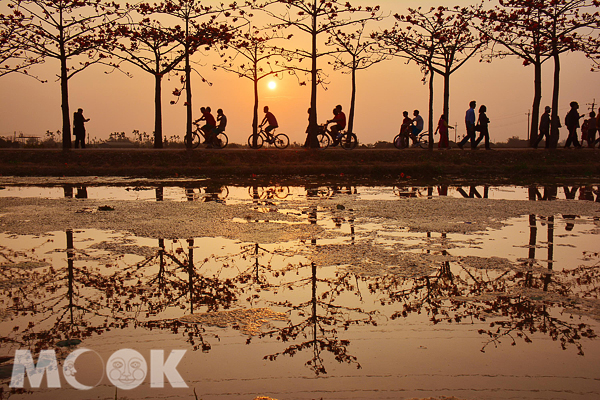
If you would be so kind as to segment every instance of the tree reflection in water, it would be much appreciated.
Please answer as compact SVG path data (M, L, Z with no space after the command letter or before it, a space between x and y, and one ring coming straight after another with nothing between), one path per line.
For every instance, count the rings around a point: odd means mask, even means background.
M311 271L310 277L288 282L282 285L282 289L293 290L310 285L311 293L310 299L296 304L288 300L273 301L274 306L289 308L290 321L287 326L260 333L259 337L274 337L284 343L295 341L283 350L263 357L265 359L273 361L283 354L292 357L305 350L312 350L312 355L305 363L316 375L327 374L323 352L330 352L338 363L354 364L358 368L362 368L357 358L349 353L350 340L340 338L340 331L344 331L353 325L376 325L376 311L366 311L359 307L352 307L336 302L339 296L345 292L361 297L356 275L349 273L338 273L333 279L317 278L317 266L314 262L309 265L300 265L294 268L297 274L302 269L310 267ZM318 291L323 285L326 289L319 294Z
M288 261L294 250L276 251L258 243L240 244L237 252L205 256L205 250L198 247L198 239L173 240L170 249L166 239L158 239L158 249L150 256L129 265L91 268L75 257L72 231L67 231L67 267L18 268L2 265L3 280L12 280L14 284L0 286L5 302L5 314L14 316L14 330L0 340L37 351L67 340L84 340L94 334L99 335L111 329L133 326L151 330L164 330L183 336L194 350L210 351L210 338L218 339L217 329L208 330L205 324L181 318L183 314L218 313L224 310L244 310L267 306L287 313L288 321L263 329L255 338L248 336L247 343L274 338L273 346L282 346L263 357L274 361L283 356L305 356L305 365L317 375L327 374L328 356L340 363L360 367L360 361L352 354L350 341L344 332L353 327L375 325L389 317L393 320L426 314L432 324L473 322L478 324L477 331L487 339L481 350L504 343L516 345L520 339L528 343L540 334L549 336L564 348L575 347L582 356L584 340L597 336L590 325L577 319L577 313L591 313L598 296L600 276L600 258L596 252L584 255L595 264L562 272L554 270L554 217L530 215L526 257L518 264L507 262L493 267L493 258L453 257L450 253L447 235L442 233L439 248L429 246L422 251L444 256L433 274L405 277L398 275L364 276L328 265L316 265L308 252L302 261ZM335 211L328 213L314 203L307 210L308 224L315 224L322 215L332 218L337 227L348 222L350 229L349 246L356 242L354 211L349 210L345 219ZM547 260L539 260L535 255L544 245L547 249ZM547 228L547 243L541 242L540 223ZM308 244L310 249L318 244L314 237Z
M472 321L489 322L489 328L477 331L489 338L480 351L484 351L491 343L496 347L506 339L513 347L519 339L530 343L534 334L543 334L558 342L563 349L573 344L580 355L584 354L581 339L586 338L591 339L597 337L591 325L577 320L576 314L590 313L590 306L580 299L591 298L597 301L600 272L600 261L591 267L581 267L560 272L553 271L553 251L554 217L544 218L548 227L548 254L547 267L545 271L537 263L535 256L537 228L535 214L529 217L530 225L529 257L520 264L489 269L490 259L482 259L479 263L467 257L460 260L453 269L449 261L443 261L434 274L413 279L402 278L395 276L386 276L373 279L369 283L370 293L386 295L381 300L382 305L402 304L402 308L393 313L391 319L407 318L412 314L426 313L433 324ZM587 253L588 257L599 259L597 254Z
M120 302L116 295L118 283L111 279L109 275L101 272L99 267L91 267L81 262L76 263L76 250L73 243L73 229L66 230L66 247L67 263L66 267L49 265L44 262L33 262L33 268L23 268L22 263L16 262L4 255L10 262L2 265L2 274L4 278L10 277L10 282L2 286L1 291L3 299L10 299L6 307L6 314L10 315L15 324L10 333L0 338L3 343L14 344L38 354L40 350L56 347L67 347L75 345L95 334L99 335L109 330L128 326L131 319L114 311L120 307ZM30 257L34 257L35 249L31 249L32 253ZM40 264L46 267L39 268Z

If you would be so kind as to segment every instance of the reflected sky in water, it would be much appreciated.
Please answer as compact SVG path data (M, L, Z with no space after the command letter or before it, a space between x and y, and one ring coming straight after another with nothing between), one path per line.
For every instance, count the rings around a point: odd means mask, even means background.
M89 229L46 232L37 236L0 233L1 303L0 337L3 343L0 356L12 357L16 348L42 349L57 348L64 356L70 349L59 344L76 338L106 359L120 348L134 348L148 358L150 349L188 349L178 369L190 389L155 389L146 384L126 393L127 398L193 397L192 387L201 399L252 399L260 394L280 399L387 399L453 396L466 399L549 398L588 399L600 397L600 363L598 282L600 275L598 215L524 215L504 221L503 227L467 233L423 232L389 228L386 220L361 218L348 209L342 214L311 204L310 199L334 199L346 196L363 201L446 196L535 201L558 200L598 202L598 186L519 187L515 186L385 187L271 186L123 187L70 185L58 187L4 186L0 196L145 201L215 201L224 204L249 203L268 214L271 203L281 212L300 216L298 224L316 224L328 232L323 238L270 243L251 243L215 237L173 238L136 236L127 232ZM37 389L14 398L114 398L114 388L107 380L86 394L64 385L62 389ZM93 380L82 367L81 380ZM238 215L239 223L257 223ZM6 370L2 376L6 391Z

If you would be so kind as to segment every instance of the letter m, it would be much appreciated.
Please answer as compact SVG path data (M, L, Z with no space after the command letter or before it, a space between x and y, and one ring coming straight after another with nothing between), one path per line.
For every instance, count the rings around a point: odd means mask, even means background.
M39 388L45 372L47 373L47 386L50 388L61 388L56 357L54 350L42 350L38 358L37 367L34 363L30 350L16 350L13 367L11 381L9 386L12 388L24 388L25 373L28 377L31 388Z

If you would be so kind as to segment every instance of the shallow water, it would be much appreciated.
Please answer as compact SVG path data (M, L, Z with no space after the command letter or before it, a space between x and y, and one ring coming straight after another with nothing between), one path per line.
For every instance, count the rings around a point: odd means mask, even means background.
M63 358L75 348L90 348L105 363L117 349L135 349L149 362L151 349L187 350L177 369L188 388L152 388L147 375L134 390L118 390L117 397L154 399L171 397L213 399L252 399L260 395L281 399L389 399L452 396L462 399L588 399L600 397L600 343L596 337L600 319L598 296L600 213L598 186L574 187L463 186L439 187L331 187L314 184L303 187L272 186L238 187L206 184L149 186L99 185L30 186L25 183L0 189L0 265L2 269L0 331L4 343L0 356L12 357L16 349L58 349ZM112 210L98 211L99 204L120 208L155 201L176 203L170 212L185 211L190 203L211 211L214 224L250 226L255 230L290 229L286 235L257 242L226 233L177 237L176 232L162 237L138 234L148 215L136 215L130 231L109 220ZM83 355L76 379L95 388L85 391L75 390L62 379L62 389L37 388L14 398L115 398L115 386ZM56 207L56 214L76 200L77 218L90 218L69 229L32 229L13 222L39 217L7 200L48 199L34 207ZM460 221L465 229L447 229L443 223L460 203L466 205ZM1 369L6 391L10 375L9 359ZM61 341L77 338L82 341L77 347L60 347ZM432 206L429 216L418 217L418 210ZM495 209L493 221L479 218ZM416 229L424 223L444 229ZM503 217L497 209L515 207ZM291 229L299 227L309 233L302 235ZM109 221L101 227L95 223L103 218Z

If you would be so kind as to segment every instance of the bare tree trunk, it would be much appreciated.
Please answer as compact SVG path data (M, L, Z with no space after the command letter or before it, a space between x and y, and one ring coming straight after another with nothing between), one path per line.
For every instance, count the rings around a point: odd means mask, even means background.
M189 55L189 43L186 41L189 40L189 21L190 20L186 19L185 36L186 43L185 44L185 66L186 88L186 150L192 150L192 102L191 79L191 69Z
M186 150L192 150L192 103L191 80L191 67L189 63L189 55L186 48L185 66L186 82Z
M449 86L450 78L450 74L445 72L444 77L444 83L443 104L443 111L447 119L447 121L450 121L449 110L449 98L450 84Z
M71 136L70 115L68 95L68 78L66 56L61 56L61 76L60 80L61 90L61 98L62 120L63 130L62 134L63 140L63 150L67 150L71 148ZM61 51L64 55L64 46Z
M534 96L532 108L532 116L530 128L530 138L529 147L533 147L537 140L538 134L539 116L539 112L542 95L541 76L541 62L539 59L539 54L536 57L536 62L534 65Z
M311 111L309 117L309 126L310 148L318 148L319 144L317 138L317 130L318 126L317 121L317 47L317 0L313 0L312 42L311 57L312 61L311 70Z
M254 86L254 97L253 120L252 125L253 143L253 147L257 147L258 129L258 113L259 103L258 82L258 78L254 72L254 78L253 82ZM254 67L254 71L258 70L256 64Z
M429 82L429 107L428 114L429 114L428 118L429 140L429 148L431 151L434 147L434 134L433 136L434 130L433 126L434 121L433 116L434 92L434 71L430 67L429 74L430 75Z
M162 120L162 113L161 92L161 88L162 76L159 74L155 74L155 109L154 144L154 148L163 148Z
M353 133L353 128L355 109L356 87L356 70L354 67L356 62L354 57L353 63L353 67L351 73L351 97L347 132L349 134Z
M560 64L559 55L557 51L553 51L554 67L553 91L552 100L552 108L551 131L551 148L557 148L559 137L559 124L560 120L558 114L559 91L560 75Z

